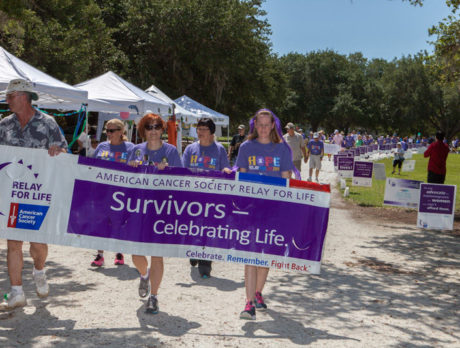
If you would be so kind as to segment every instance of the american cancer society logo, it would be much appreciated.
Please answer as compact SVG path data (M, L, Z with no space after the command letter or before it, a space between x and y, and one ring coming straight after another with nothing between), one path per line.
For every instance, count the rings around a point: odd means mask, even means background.
M48 211L52 195L43 191L43 184L38 182L39 174L34 172L32 165L26 165L22 159L17 162L8 162L0 163L0 223L2 227L22 229L39 230Z

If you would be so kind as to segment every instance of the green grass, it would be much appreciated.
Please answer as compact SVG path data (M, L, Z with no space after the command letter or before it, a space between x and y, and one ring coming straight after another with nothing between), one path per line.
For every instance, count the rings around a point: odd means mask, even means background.
M385 180L376 180L373 178L372 187L366 187L352 186L351 179L347 179L347 184L350 188L350 194L349 198L358 205L365 206L382 207L383 203L385 184ZM427 178L427 167L428 159L423 157L423 154L418 154L413 156L412 160L416 160L415 168L413 172L401 172L401 175L395 175L391 174L392 168L392 164L393 158L384 159L375 163L384 163L386 170L386 176L405 179L418 180L426 182ZM460 155L450 153L447 162L447 171L445 185L457 185L456 207L455 210L460 213L460 191Z

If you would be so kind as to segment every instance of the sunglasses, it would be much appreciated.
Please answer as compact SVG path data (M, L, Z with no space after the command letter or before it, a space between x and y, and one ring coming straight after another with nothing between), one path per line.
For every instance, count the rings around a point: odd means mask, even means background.
M155 129L155 130L159 130L163 128L164 127L160 124L156 124L152 125L150 124L145 126L145 130L150 130L148 131Z
M113 133L117 131L118 131L122 130L118 128L119 129L106 129L106 132L109 133Z

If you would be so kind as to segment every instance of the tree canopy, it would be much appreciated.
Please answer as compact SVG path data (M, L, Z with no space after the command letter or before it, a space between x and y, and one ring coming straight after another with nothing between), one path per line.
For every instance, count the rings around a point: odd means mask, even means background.
M271 51L270 25L261 7L263 0L222 0L217 7L215 0L3 0L0 4L0 44L12 53L38 68L70 84L74 84L112 70L142 89L154 84L173 98L186 94L200 102L230 116L233 126L247 122L248 117L261 107L271 108L284 123L293 122L307 128L345 129L358 128L374 132L397 132L402 135L443 129L450 137L460 132L459 101L460 50L458 10L460 0L447 0L453 14L429 30L435 39L434 46L435 52L431 57L423 54L396 59L390 62L379 59L368 60L359 52L347 56L330 50L311 52L304 54L292 53L279 57ZM423 6L423 0L407 0L412 4Z

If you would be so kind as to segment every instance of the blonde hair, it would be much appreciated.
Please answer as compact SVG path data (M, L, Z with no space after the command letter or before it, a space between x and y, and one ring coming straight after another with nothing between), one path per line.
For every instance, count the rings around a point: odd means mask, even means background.
M123 141L127 141L128 139L126 135L126 131L124 122L119 119L115 118L113 118L106 123L106 127L109 125L113 125L117 127L122 130L121 140Z
M280 143L283 141L278 133L275 125L271 130L269 135L271 143ZM258 118L258 116L270 116L271 123L274 124L275 122L273 115L270 111L266 110L259 110L254 117L254 121L256 122ZM255 125L254 126L252 130L252 131L248 136L248 140L253 140L258 138L258 134Z

